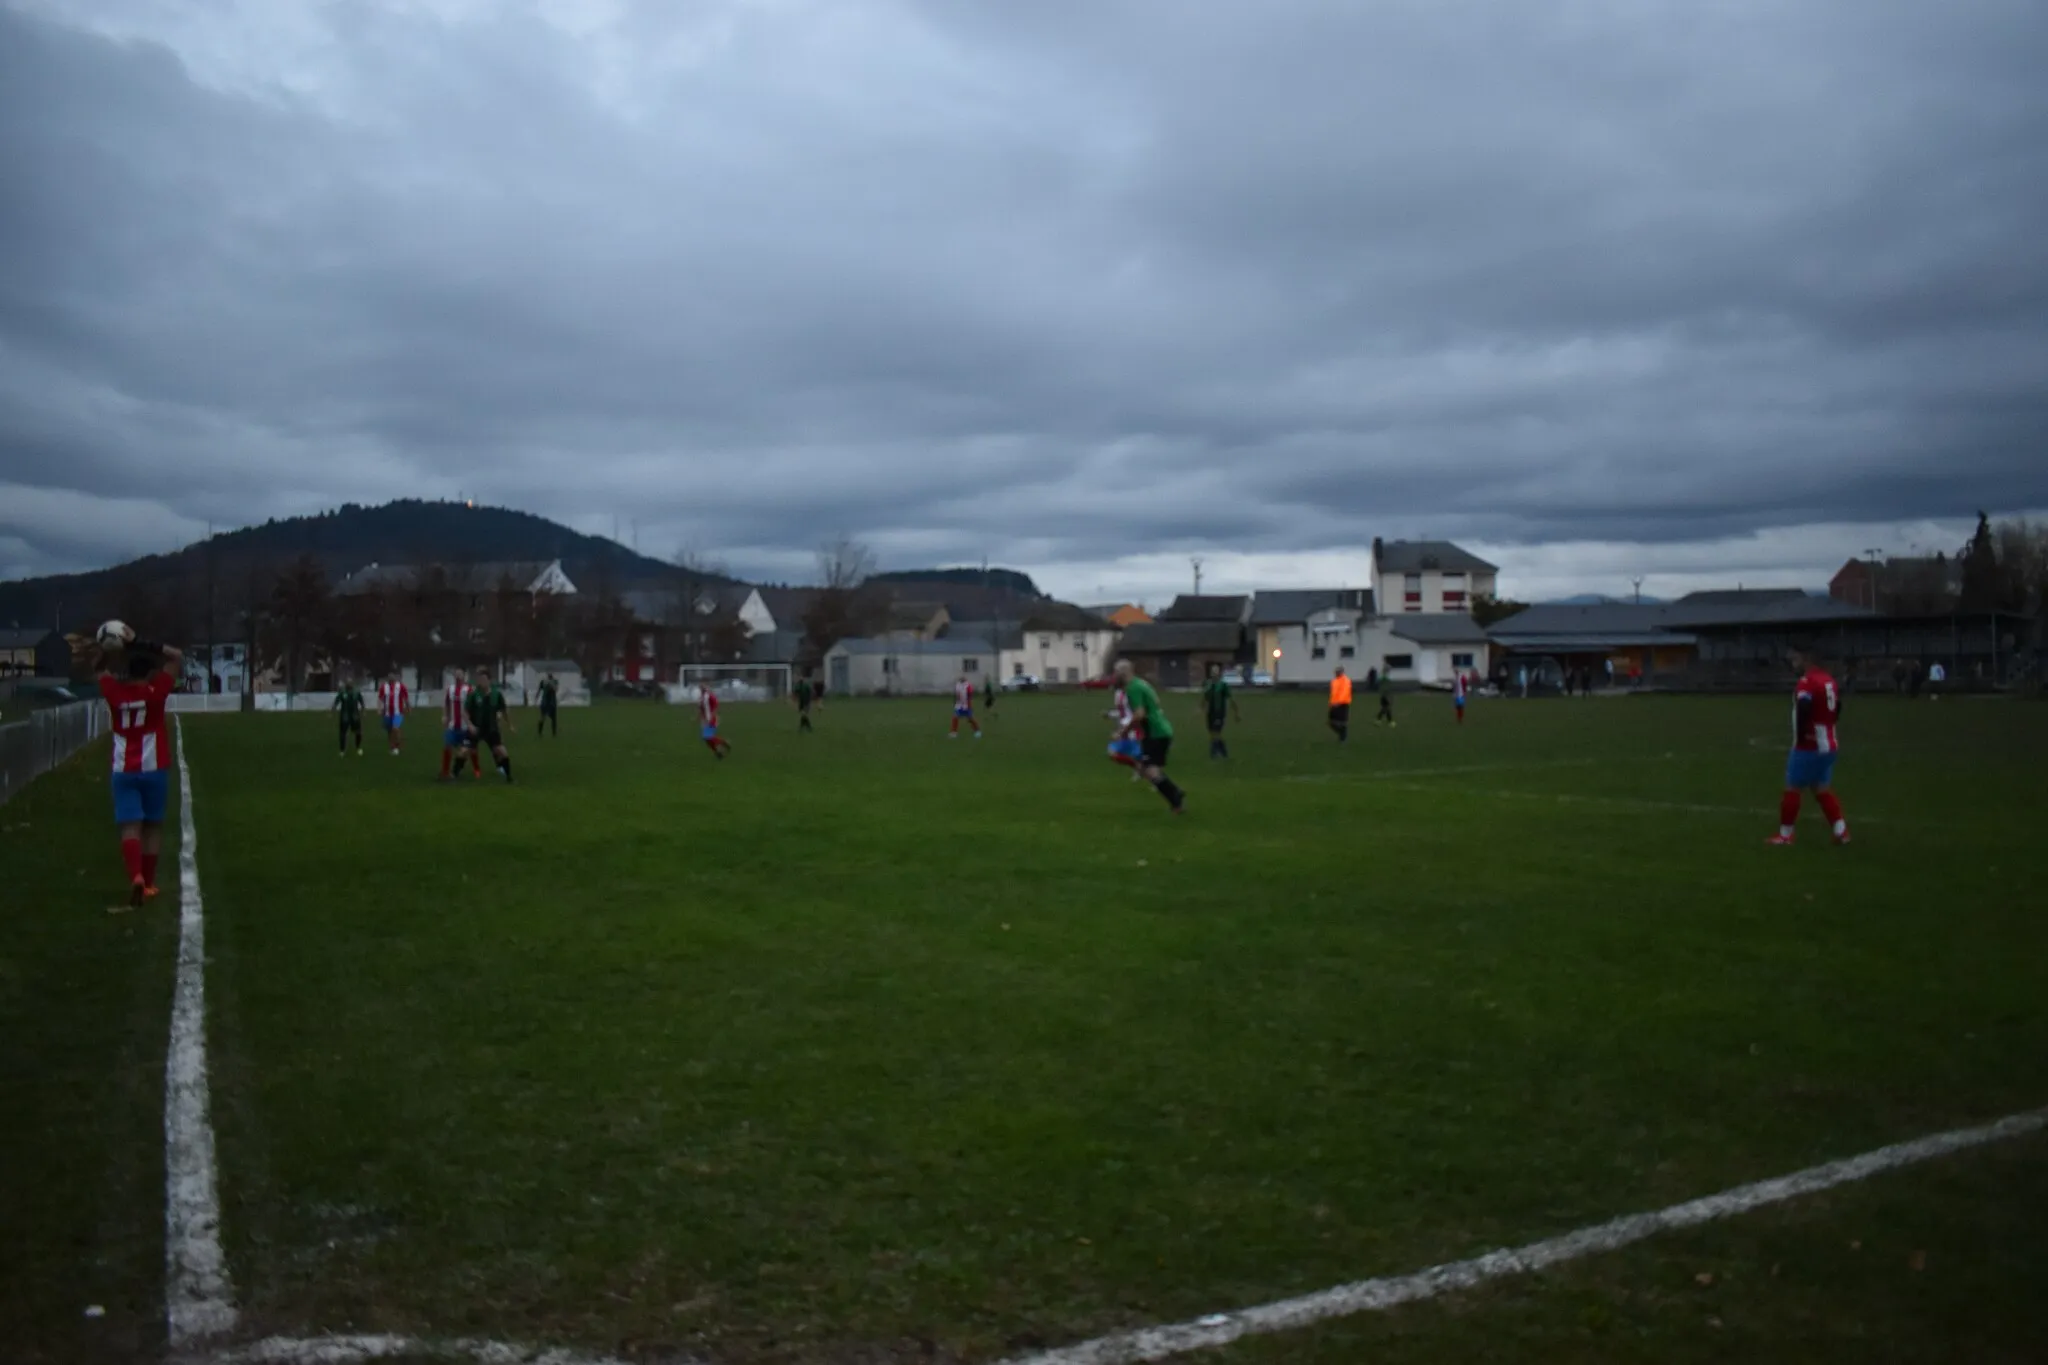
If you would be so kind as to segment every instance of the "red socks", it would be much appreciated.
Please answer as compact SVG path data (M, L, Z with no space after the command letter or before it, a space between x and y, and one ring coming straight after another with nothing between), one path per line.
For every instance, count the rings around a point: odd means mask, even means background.
M160 855L153 853L144 853L141 857L141 873L144 880L145 886L153 888L157 885L157 874Z
M440 775L444 779L450 777L453 752L450 748L444 747L441 760Z
M1831 790L1825 790L1817 793L1817 800L1829 822L1833 834L1839 838L1847 835L1846 822L1841 804Z
M131 837L122 839L121 844L122 857L131 883L143 878L144 857L140 838Z
M1847 828L1842 805L1832 790L1821 790L1814 794L1835 838L1841 839L1847 837ZM1795 790L1788 790L1782 795L1780 807L1781 824L1780 835L1789 839L1793 834L1801 804L1800 794Z

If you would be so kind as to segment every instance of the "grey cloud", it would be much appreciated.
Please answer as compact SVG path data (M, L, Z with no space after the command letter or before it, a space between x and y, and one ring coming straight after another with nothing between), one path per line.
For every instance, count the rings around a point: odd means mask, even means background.
M24 190L0 201L0 484L155 503L173 523L246 520L353 500L466 491L586 524L631 515L655 538L779 566L843 527L910 554L1075 561L1215 545L1247 553L1336 548L1420 528L1490 540L1698 540L1774 527L2048 505L2048 94L2048 14L2015 4L1845 0L1801 6L1281 4L1246 11L1157 3L791 7L628 5L616 26L575 37L510 0L469 22L359 3L236 32L109 0L86 32L57 4L0 6L0 179ZM12 572L159 547L64 530L0 509Z

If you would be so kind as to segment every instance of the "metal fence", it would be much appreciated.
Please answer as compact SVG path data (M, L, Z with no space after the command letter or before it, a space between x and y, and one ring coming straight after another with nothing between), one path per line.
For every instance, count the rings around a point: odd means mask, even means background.
M0 726L0 805L5 803L37 777L53 769L105 731L106 709L98 700L68 704L33 713L24 721Z

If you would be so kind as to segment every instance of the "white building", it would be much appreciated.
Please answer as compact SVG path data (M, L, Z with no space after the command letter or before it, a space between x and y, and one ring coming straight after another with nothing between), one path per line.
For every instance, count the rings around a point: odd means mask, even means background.
M1268 627L1274 643L1262 665L1270 669L1278 685L1318 686L1327 683L1340 665L1351 676L1362 680L1370 670L1385 669L1385 656L1405 649L1405 642L1396 641L1388 620L1354 606L1331 605L1309 612L1302 622Z
M987 684L997 661L996 651L987 640L954 634L938 640L925 640L906 634L841 640L825 653L826 695L943 695L964 675L979 689Z
M998 676L1004 679L1031 676L1048 685L1075 685L1108 675L1121 631L1100 616L1067 603L1047 601L1030 605L1018 620L997 623L952 621L946 637L964 636L999 642Z
M1469 616L1457 612L1383 617L1392 637L1382 649L1380 665L1387 677L1396 682L1411 681L1427 686L1448 686L1461 671L1484 680L1490 667L1490 645L1485 630Z
M1372 549L1372 571L1379 610L1389 615L1469 613L1475 596L1497 597L1497 567L1447 541L1384 541L1375 537Z

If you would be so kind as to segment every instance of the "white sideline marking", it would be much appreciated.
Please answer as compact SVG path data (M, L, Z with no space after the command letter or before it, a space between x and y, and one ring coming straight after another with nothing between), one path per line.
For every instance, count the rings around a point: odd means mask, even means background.
M2048 1107L2003 1118L1991 1124L1932 1135L1651 1212L1631 1215L1555 1237L1398 1277L1368 1279L1269 1304L1172 1325L1126 1332L1011 1360L1007 1365L1133 1365L1342 1317L1383 1310L1624 1247L1659 1233L1722 1219L1972 1147L2034 1133L2048 1126Z
M181 723L176 730L181 812L180 881L180 931L166 1075L165 1120L166 1156L166 1303L169 1344L175 1352L233 1331L237 1321L231 1284L220 1241L220 1212L214 1137L211 1122L205 1027L203 909L196 860L196 832L191 781Z
M1278 780L1291 783L1375 783L1413 777L1467 775L1478 773L1588 767L1608 761L1589 758L1477 764L1424 768L1371 770L1360 773L1313 773L1281 776Z
M627 1365L616 1358L589 1355L561 1348L542 1348L475 1339L437 1342L397 1335L349 1335L306 1338L271 1337L209 1357L209 1365L351 1365L403 1356L469 1360L481 1365Z

